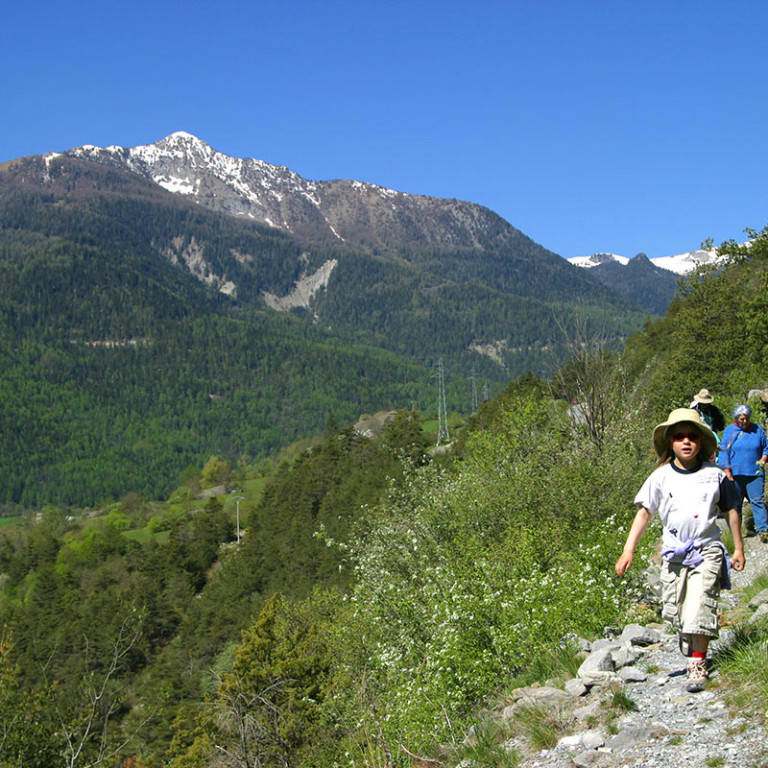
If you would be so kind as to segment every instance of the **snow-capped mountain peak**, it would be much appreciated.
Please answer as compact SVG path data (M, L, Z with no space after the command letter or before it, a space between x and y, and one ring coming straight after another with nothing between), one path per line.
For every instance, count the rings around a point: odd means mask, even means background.
M128 148L83 146L66 154L122 165L173 193L184 196L202 206L220 212L245 218L287 231L296 236L332 240L366 248L400 248L402 242L417 242L423 246L481 247L495 226L489 211L473 203L408 194L366 182L347 180L315 181L304 178L287 167L274 165L258 159L232 157L219 152L192 134L180 130L153 144ZM506 236L515 236L510 226Z
M684 275L694 271L699 265L709 265L718 263L721 259L716 249L700 249L671 256L652 258L650 262L657 267L679 275ZM567 259L573 265L584 268L590 268L610 263L616 263L626 266L631 261L627 257L606 253L597 253L590 256L582 257L575 257Z
M126 148L112 146L105 148L86 146L72 150L70 154L102 158L111 156L137 173L152 180L170 192L194 198L199 204L234 215L242 216L291 231L291 217L284 209L284 200L290 197L314 208L313 218L324 218L317 211L316 183L305 179L287 168L270 164L258 159L233 157L217 151L204 141L185 131L177 131L152 144Z

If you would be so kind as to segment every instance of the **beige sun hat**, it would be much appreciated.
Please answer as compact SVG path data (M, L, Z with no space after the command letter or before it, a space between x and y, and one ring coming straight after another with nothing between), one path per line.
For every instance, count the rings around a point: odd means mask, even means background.
M694 395L693 400L696 402L706 404L712 403L714 398L707 388L702 388L698 393Z
M661 457L665 449L668 434L674 426L685 423L689 423L696 428L701 435L701 456L706 459L714 455L717 445L717 438L707 424L701 419L699 414L695 409L685 408L679 408L671 411L666 421L656 426L653 433L654 450Z

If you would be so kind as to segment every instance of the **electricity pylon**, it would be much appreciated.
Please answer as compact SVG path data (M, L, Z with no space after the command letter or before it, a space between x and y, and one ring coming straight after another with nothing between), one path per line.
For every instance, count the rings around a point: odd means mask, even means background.
M437 443L438 447L442 442L450 442L446 407L445 388L445 371L442 359L441 357L436 364L439 387L438 410L438 430Z

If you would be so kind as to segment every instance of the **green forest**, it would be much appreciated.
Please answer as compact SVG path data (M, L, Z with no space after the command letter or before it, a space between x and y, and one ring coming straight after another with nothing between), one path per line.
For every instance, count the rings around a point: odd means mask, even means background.
M439 406L435 367L441 359L447 371L446 399L449 412L472 412L472 387L495 394L516 375L551 373L566 353L560 328L579 320L602 332L615 350L645 321L647 315L584 273L520 235L501 237L510 227L498 217L483 248L405 249L399 254L349 249L340 244L300 241L273 228L202 209L127 171L75 158L27 158L0 165L0 429L0 511L10 514L51 503L83 508L117 500L129 492L162 499L213 454L235 465L263 460L295 441L321 432L330 416L345 424L380 410L415 410L432 417ZM262 294L286 295L303 272L312 272L328 261L338 262L327 285L310 306L282 314L267 308ZM221 293L215 281L225 278L238 288L231 294ZM496 348L498 361L476 350L484 345ZM195 264L183 267L185 255Z
M593 328L577 321L568 327L569 360L547 377L528 373L512 380L455 429L451 450L436 451L417 408L395 408L376 436L361 436L350 425L357 414L328 414L327 403L289 407L317 408L315 436L262 460L232 456L225 441L249 427L248 412L225 356L190 360L196 335L223 332L215 320L191 318L168 331L166 352L184 359L172 401L198 398L200 418L158 428L179 454L182 478L162 495L142 485L97 503L28 504L22 515L6 519L0 534L0 767L213 768L217 766L457 766L466 756L466 734L514 686L548 679L570 651L565 637L600 637L604 627L642 617L642 567L620 583L612 569L634 513L633 496L653 465L651 429L702 387L710 388L725 414L768 378L768 229L750 233L751 245L723 244L727 265L688 277L663 319L650 320L618 350ZM42 435L92 417L90 435L131 431L125 411L92 411L87 392L105 402L122 382L108 378L118 371L125 378L152 370L153 347L139 344L118 350L137 364L106 368L88 381L90 348L67 356L34 334L22 350L3 349L3 366L20 371L3 386L3 437L13 447L33 440L29 485L55 481L54 460L78 462L76 446L66 458L47 454ZM83 383L82 406L75 414L60 409L60 368ZM215 422L227 424L221 445L203 456L195 435ZM36 435L19 429L15 410L26 406L49 421ZM383 389L404 373L384 358L366 381ZM23 361L49 373L21 400ZM114 450L130 446L136 460L158 456L138 433ZM219 369L221 403L192 382ZM763 712L768 705L768 680L760 679L752 693ZM346 347L340 367L371 363ZM655 537L647 535L635 557L650 561ZM150 414L161 391L130 407ZM233 336L245 355L259 335ZM106 443L98 477L114 470ZM583 405L584 421L568 415L573 402ZM290 420L276 421L275 431L291 434ZM243 408L237 419L224 413L230 405ZM765 633L755 639L755 654L766 645ZM184 339L183 328L201 325Z

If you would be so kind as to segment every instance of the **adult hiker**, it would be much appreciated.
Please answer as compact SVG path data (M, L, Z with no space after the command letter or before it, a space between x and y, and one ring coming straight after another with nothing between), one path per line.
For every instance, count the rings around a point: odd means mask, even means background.
M768 460L768 438L763 427L751 421L752 409L747 405L738 405L734 411L734 422L725 428L720 444L717 463L733 481L739 495L738 509L740 514L744 499L748 497L752 510L755 529L762 543L768 543L768 519L764 497L764 474L765 464Z
M725 420L723 415L719 408L713 404L713 396L708 389L703 388L693 396L693 401L690 406L692 409L697 410L706 424L715 432L719 434L725 427Z

